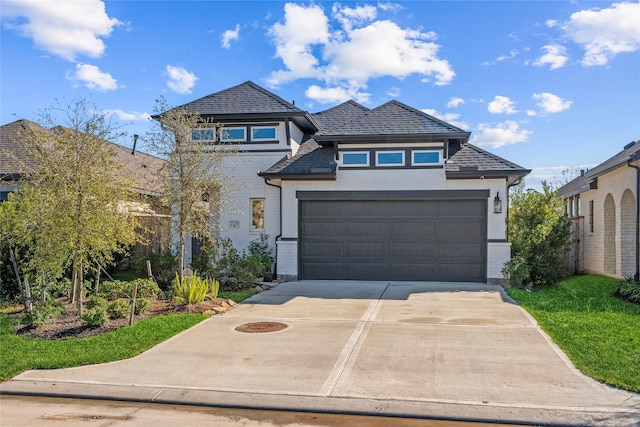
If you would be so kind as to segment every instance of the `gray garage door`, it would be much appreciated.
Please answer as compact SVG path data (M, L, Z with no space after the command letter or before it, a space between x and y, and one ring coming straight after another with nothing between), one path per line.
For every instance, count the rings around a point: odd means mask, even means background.
M356 201L334 200L301 200L300 205L300 236L299 257L300 277L304 279L389 280L458 281L484 282L486 278L486 199L480 200L368 200Z

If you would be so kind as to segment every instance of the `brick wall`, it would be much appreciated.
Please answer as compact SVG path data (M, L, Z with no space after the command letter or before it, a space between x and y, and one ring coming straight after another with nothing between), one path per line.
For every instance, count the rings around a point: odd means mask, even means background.
M635 185L636 179L636 170L625 165L611 172L599 177L597 189L587 191L581 194L582 206L582 212L585 217L582 232L582 236L584 251L584 272L588 274L602 274L620 278L635 272L635 242L638 237L635 233L636 203ZM594 205L593 232L589 230L589 204L592 200Z

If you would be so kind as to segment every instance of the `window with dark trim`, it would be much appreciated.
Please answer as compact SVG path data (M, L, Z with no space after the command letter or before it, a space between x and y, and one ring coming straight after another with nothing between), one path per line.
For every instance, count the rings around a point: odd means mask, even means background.
M593 233L594 231L594 202L595 201L591 200L589 202L589 227L590 233Z
M341 154L341 164L344 166L369 166L369 152L345 152Z
M404 151L381 151L376 153L376 166L404 166Z

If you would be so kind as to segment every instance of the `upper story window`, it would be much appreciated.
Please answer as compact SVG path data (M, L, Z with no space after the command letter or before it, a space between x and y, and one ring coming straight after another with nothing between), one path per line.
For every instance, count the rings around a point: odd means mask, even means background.
M193 141L212 142L216 142L216 129L211 129L205 128L203 129L197 129L192 131L191 138Z
M221 129L220 138L221 142L242 142L247 140L246 135L246 127L224 127Z
M342 152L341 155L341 164L344 166L369 166L369 152Z
M274 126L256 126L251 128L251 137L252 141L273 140L277 140L277 128Z
M417 166L439 164L440 162L440 152L438 151L414 150L416 151L412 151L412 165Z
M380 152L376 152L376 165L381 166L404 166L404 151L382 151Z

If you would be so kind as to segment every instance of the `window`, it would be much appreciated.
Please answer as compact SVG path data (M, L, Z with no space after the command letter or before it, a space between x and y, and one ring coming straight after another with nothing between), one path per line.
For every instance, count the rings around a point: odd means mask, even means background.
M237 142L246 141L246 127L228 127L222 128L220 140L223 142Z
M423 165L440 164L440 153L437 151L412 151L412 165Z
M383 166L404 166L404 151L393 152L389 151L390 152L376 152L376 165Z
M581 202L580 195L576 195L576 212L577 216L581 216L582 215Z
M215 142L216 138L216 129L197 129L192 131L191 138L194 141L198 141L207 142L211 141Z
M10 193L12 192L10 191L0 191L0 202L7 201Z
M266 127L251 127L251 139L256 141L263 140L276 140L277 136L276 127L274 126L270 126Z
M595 201L591 200L589 202L589 227L590 233L593 233L594 231L594 202Z
M343 166L369 166L369 152L350 152L348 153L342 153L341 156Z
M265 199L251 199L251 214L252 220L251 230L264 230L264 207Z

